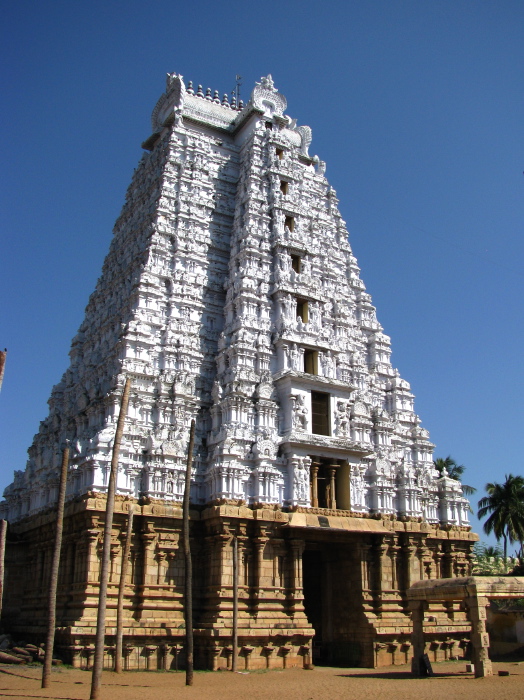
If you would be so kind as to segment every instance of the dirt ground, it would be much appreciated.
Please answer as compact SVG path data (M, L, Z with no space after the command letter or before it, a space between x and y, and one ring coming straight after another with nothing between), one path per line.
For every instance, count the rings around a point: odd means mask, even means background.
M317 667L313 670L298 669L261 671L234 674L230 672L196 672L193 687L185 687L185 672L128 672L118 676L110 672L104 672L101 700L168 700L181 698L187 700L269 700L280 697L286 700L414 700L516 700L524 697L524 662L494 663L494 677L477 679L465 671L465 662L447 662L434 665L435 677L420 679L411 678L408 666L397 666L378 670ZM88 700L90 695L91 673L67 668L53 669L52 687L45 690L40 689L41 667L17 667L0 665L0 698L53 698L59 700ZM509 670L510 676L498 677L498 670Z

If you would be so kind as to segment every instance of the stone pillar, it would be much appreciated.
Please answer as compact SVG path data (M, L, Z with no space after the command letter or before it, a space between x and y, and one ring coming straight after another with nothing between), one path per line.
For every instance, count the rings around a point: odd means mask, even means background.
M217 671L219 667L219 662L218 660L222 650L219 646L214 645L209 648L209 655L211 663L211 667L212 671Z
M272 581L272 585L274 589L282 588L280 579L279 564L279 557L285 555L285 549L282 547L285 543L283 539L279 538L273 538L271 541L272 554L273 566Z
M154 563L153 545L157 535L152 530L152 524L151 526L151 530L141 533L143 556L143 569L142 573L143 595L145 595L145 588L150 585L156 583L156 577L154 574L156 568Z
M83 580L92 583L98 582L99 568L99 560L97 555L97 551L98 540L100 532L97 528L93 528L86 531L85 535L87 542L87 557L84 563Z
M159 646L160 650L160 668L165 671L168 670L168 658L169 648L167 644L163 644Z
M434 551L433 556L435 563L435 578L441 578L445 577L442 564L444 553L442 549L442 544L437 544Z
M403 575L404 579L402 582L402 587L404 592L408 590L412 583L412 566L413 558L416 553L416 546L415 546L409 542L402 546L403 562Z
M156 555L157 563L157 579L156 583L159 585L163 583L162 579L165 572L165 563L167 559L167 555L165 551L158 551Z
M292 649L292 647L288 646L282 646L279 651L283 661L283 669L287 669L287 657L289 653Z
M176 558L176 551L171 550L167 552L166 578L166 583L171 584L174 582L176 577L173 568L173 563Z
M441 576L444 578L450 578L454 576L453 570L454 557L451 543L444 543L443 548L443 555L441 565Z
M424 601L409 601L409 607L411 611L412 626L411 643L413 648L412 669L412 673L416 678L422 675L421 669L422 659L425 649L424 633L423 628L424 614L428 604Z
M95 648L93 644L88 646L84 647L84 655L86 659L86 670L88 671L92 670L92 663L94 655Z
M243 646L242 649L242 655L244 656L245 664L245 669L246 671L250 669L250 657L254 649L254 647L250 646Z
M264 582L263 571L264 561L263 557L264 551L268 538L263 536L254 538L254 542L256 550L256 583L255 588L256 590L255 595L259 605L261 600L263 598L263 586Z
M292 556L291 598L290 612L293 614L303 611L303 581L302 556L305 546L304 540L294 539L290 541Z
M320 462L313 461L311 465L311 478L312 490L311 503L312 507L318 507L318 473L320 466Z
M391 561L391 569L392 573L391 578L391 589L395 591L400 589L400 583L398 574L397 565L398 555L401 547L394 543L393 542L389 548L389 554Z
M180 644L180 646L176 643L171 647L171 652L174 657L174 663L175 671L179 671L179 655L183 648Z
M330 503L326 505L332 509L336 510L337 507L336 502L336 478L335 480L336 470L341 466L337 463L329 464L330 486Z
M110 548L110 564L109 579L109 583L114 583L117 579L116 570L116 562L120 549L120 544L112 540Z
M237 535L238 557L238 582L239 590L245 591L249 584L249 579L248 562L249 558L248 551L248 537L242 534L243 535Z
M470 597L465 599L465 603L468 611L468 616L472 625L471 639L473 652L473 660L475 672L475 677L485 677L493 674L491 661L488 654L489 644L489 636L486 630L486 608L489 603L488 599L484 597Z
M380 615L382 610L384 583L384 559L387 555L389 549L389 545L381 539L375 543L374 550L374 567L373 596L375 609L377 614Z
M125 644L123 647L122 652L124 663L124 670L130 670L131 666L131 655L135 647L129 644Z
M77 645L71 645L67 647L70 654L71 665L76 669L81 668L81 652L83 651L84 647Z
M231 542L231 535L226 533L215 535L215 541L218 546L218 557L215 558L214 562L213 583L220 589L223 585L227 585L228 589L232 587L232 564L229 550L229 546ZM226 584L223 577L227 576L227 583Z
M270 660L271 656L275 649L275 647L270 645L266 645L263 649L263 653L266 659L266 668L269 669L270 667Z
M204 538L204 544L203 555L206 562L204 581L206 588L212 587L215 582L215 576L214 576L216 552L215 551L215 538L213 535L209 535Z
M143 647L143 653L146 659L146 669L147 671L152 670L151 665L151 659L155 652L157 648L157 646L153 645L148 645Z
M368 612L372 609L373 602L372 589L372 584L370 580L369 553L371 545L365 542L361 542L357 545L359 554L362 597L365 611Z
M426 578L425 574L424 559L426 552L425 544L419 541L416 546L416 556L418 560L418 564L419 576L418 580L423 580Z
M68 576L67 583L70 585L74 584L76 580L76 569L77 551L77 547L75 542L71 542L70 547L70 554L68 570Z
M104 668L114 670L115 662L115 646L108 645L104 647Z

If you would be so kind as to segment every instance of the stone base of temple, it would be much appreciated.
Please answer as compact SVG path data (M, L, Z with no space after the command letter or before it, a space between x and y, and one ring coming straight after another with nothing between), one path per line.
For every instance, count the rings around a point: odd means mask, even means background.
M238 540L238 669L285 668L313 663L373 667L410 662L411 654L411 618L405 590L417 580L469 574L471 549L478 537L465 528L447 528L410 518L370 517L325 509L285 511L278 507L227 501L191 509L191 542L193 569L195 667L214 670L231 668L233 604L233 538ZM133 536L125 595L124 644L124 668L147 670L183 668L185 663L184 586L184 558L181 546L181 504L147 499L135 505ZM89 668L93 658L97 610L98 583L104 521L105 495L91 493L67 504L57 600L57 651L74 667ZM54 515L50 510L10 525L6 559L6 580L2 626L16 638L40 644L45 638L47 592L54 530ZM461 656L468 643L470 624L458 604L431 604L426 612L426 650L432 662ZM105 667L112 668L116 626L116 604L129 499L117 496L113 529L108 597Z

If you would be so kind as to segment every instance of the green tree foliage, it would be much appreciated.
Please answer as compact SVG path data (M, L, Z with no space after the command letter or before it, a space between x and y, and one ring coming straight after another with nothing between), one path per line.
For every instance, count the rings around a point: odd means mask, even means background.
M502 549L498 546L494 547L483 543L477 543L473 549L473 561L472 574L478 576L487 576L504 575L510 573L514 567L518 564L518 559L509 557L511 558L504 559Z
M503 539L504 547L504 559L507 559L507 543L519 542L521 550L524 539L524 478L520 476L515 476L511 474L506 474L504 483L487 483L485 489L488 495L478 501L478 515L479 519L487 518L483 526L484 531L488 534L493 533L498 540Z

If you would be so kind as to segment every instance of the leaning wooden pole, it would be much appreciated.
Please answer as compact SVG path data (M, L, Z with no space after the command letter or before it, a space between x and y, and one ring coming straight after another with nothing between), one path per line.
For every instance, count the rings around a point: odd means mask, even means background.
M236 534L233 537L233 619L233 628L232 651L232 661L231 670L235 673L237 669L238 647L238 542Z
M127 527L125 542L122 557L117 606L117 622L116 635L115 664L114 669L116 673L122 673L122 656L123 634L123 619L124 599L125 585L128 567L132 536L133 519L134 511L134 503L129 504Z
M5 560L6 532L7 533L7 520L0 520L0 619L1 621L3 593L5 570L4 566Z
M63 449L59 487L54 544L52 557L50 581L48 595L48 620L41 688L48 688L50 683L56 623L56 599L60 559L63 529L63 522L64 510L67 482L67 474L69 459L69 447Z
M113 523L114 503L120 446L121 444L129 400L131 378L127 377L124 388L113 446L111 465L107 495L103 544L103 549L100 574L99 595L96 635L90 700L97 700L99 696L103 664L108 578L110 558L112 523Z
M193 456L195 425L194 418L191 423L186 472L183 506L183 541L185 561L185 596L184 613L186 633L186 685L192 686L193 682L193 622L192 599L192 565L190 548L189 527L189 506L192 460Z

